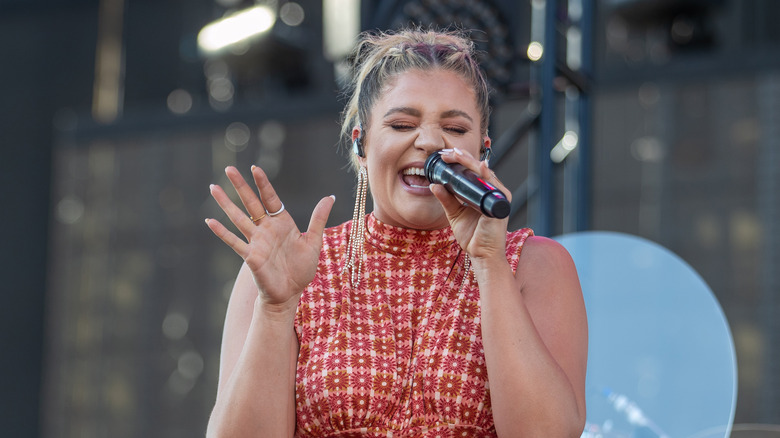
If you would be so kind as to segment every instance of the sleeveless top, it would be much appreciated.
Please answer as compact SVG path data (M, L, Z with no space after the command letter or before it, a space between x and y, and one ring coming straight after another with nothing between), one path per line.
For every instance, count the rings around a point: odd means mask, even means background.
M472 272L463 283L465 257L450 228L428 231L405 229L382 224L370 213L366 218L366 227L362 278L354 290L350 285L348 272L344 272L351 221L325 231L317 274L301 296L295 321L295 328L300 347L296 376L297 437L366 438L495 437L487 375L481 337L479 291ZM506 256L515 272L523 243L533 233L529 228L507 233Z

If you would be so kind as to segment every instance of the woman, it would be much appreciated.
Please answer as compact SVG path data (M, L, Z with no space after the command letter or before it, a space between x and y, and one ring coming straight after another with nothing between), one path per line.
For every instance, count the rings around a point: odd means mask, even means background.
M352 97L344 113L343 127L353 144L353 162L358 174L358 193L353 220L332 228L324 229L335 197L326 197L316 205L307 232L300 233L260 167L251 168L260 198L233 167L225 170L245 208L234 205L219 186L211 186L211 194L245 238L237 237L216 220L206 219L210 229L244 259L229 303L225 325L217 399L209 425L209 436L299 437L580 437L585 421L584 385L587 356L587 322L577 274L568 253L559 245L526 229L507 233L507 221L487 217L460 202L442 186L429 183L421 173L425 158L438 151L447 163L460 163L508 193L480 157L488 150L488 88L474 58L472 42L456 34L430 31L404 31L393 34L364 34L354 53ZM364 212L368 182L375 209L368 216Z

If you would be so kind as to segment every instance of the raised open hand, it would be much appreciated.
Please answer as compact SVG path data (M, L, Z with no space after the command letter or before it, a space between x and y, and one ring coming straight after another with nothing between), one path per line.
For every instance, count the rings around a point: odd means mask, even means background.
M252 175L260 196L249 186L236 168L231 166L226 169L226 174L237 192L246 212L233 203L223 189L217 185L211 185L210 190L213 197L244 238L240 238L215 219L206 219L208 227L243 259L251 271L261 299L264 303L286 309L295 308L299 295L315 276L322 242L322 235L335 198L331 196L322 199L313 210L307 232L302 234L287 211L261 168L252 166Z

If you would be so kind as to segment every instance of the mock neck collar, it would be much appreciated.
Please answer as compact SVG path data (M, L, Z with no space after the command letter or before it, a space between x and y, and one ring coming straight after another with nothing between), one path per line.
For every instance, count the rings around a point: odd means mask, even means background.
M366 217L366 238L368 243L382 251L397 255L412 254L419 254L431 255L439 253L443 250L455 247L458 251L460 249L449 226L441 229L431 230L421 230L398 227L384 223L377 219L374 214L370 213Z

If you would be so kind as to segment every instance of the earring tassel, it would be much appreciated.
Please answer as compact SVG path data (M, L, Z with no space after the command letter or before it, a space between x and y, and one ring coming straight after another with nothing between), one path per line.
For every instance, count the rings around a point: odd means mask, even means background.
M362 267L363 251L365 235L365 209L368 181L366 168L361 167L358 176L356 199L348 245L347 263L345 264L344 269L350 269L350 284L353 289L358 286L362 275Z

